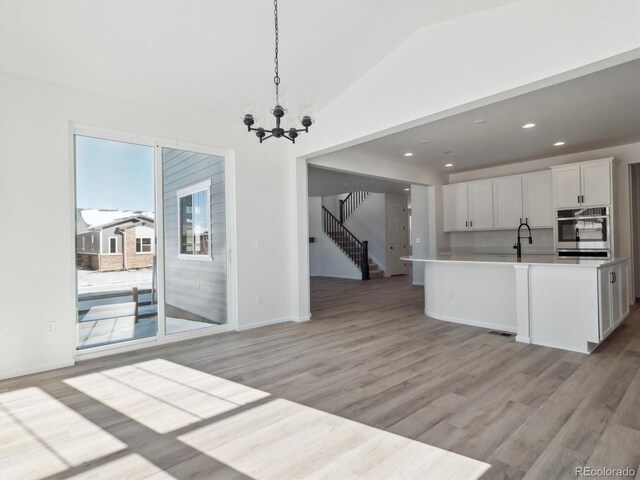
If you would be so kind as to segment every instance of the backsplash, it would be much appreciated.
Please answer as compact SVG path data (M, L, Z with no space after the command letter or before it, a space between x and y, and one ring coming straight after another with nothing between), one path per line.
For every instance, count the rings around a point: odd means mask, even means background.
M516 229L512 230L454 232L450 233L450 249L451 253L462 254L508 254L515 253L513 246L516 242ZM532 229L533 244L529 245L527 240L522 240L522 249L523 255L534 254L554 254L553 229ZM527 235L526 228L521 233Z

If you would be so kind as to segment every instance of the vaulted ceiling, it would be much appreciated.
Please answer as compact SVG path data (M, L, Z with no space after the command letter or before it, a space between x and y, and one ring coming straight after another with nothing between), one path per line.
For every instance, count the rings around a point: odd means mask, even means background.
M46 1L3 0L0 4L0 69L81 89L208 115L240 116L242 101L253 100L265 110L270 104L273 74L273 4L271 0L151 1L50 0ZM506 4L513 0L280 0L280 72L283 88L293 109L300 100L311 99L319 109L362 75L419 27Z

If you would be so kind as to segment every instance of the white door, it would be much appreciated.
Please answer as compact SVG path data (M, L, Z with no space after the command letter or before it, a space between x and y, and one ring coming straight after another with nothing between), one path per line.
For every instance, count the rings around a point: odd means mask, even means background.
M608 163L582 165L581 168L582 205L589 206L607 205L611 204L610 177L610 164Z
M575 207L580 206L581 185L580 178L580 166L570 166L572 167L559 168L553 170L553 183L555 199L555 208Z
M599 326L600 340L603 340L613 327L612 314L611 282L613 278L612 273L612 268L610 267L598 270L599 279Z
M517 228L524 217L523 210L522 176L506 177L493 180L494 210L494 229L506 229Z
M444 226L445 231L456 231L468 229L468 221L467 184L456 184L454 185L447 185L443 187Z
M539 172L541 173L528 174L523 177L524 197L524 217L531 228L553 228L552 182L552 175L551 171Z
M404 274L408 273L408 265L400 258L408 254L408 226L407 201L406 197L398 195L386 195L386 215L387 237L387 258L386 273L390 276Z
M493 205L492 180L468 183L468 200L469 222L469 230L493 229Z

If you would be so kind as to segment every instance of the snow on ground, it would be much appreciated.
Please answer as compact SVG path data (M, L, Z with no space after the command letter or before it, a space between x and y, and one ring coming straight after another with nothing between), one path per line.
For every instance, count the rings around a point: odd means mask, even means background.
M82 269L77 271L78 279L78 293L99 292L130 289L135 286L141 289L150 289L152 286L152 268L124 271L106 272L87 270Z

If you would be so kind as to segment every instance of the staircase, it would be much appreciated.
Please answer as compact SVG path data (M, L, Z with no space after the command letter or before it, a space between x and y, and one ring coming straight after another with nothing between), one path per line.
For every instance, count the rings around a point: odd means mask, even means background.
M367 197L370 193L366 191L355 191L350 193L342 200L340 200L340 223L344 224L349 217Z
M362 280L368 280L372 278L383 278L383 271L379 270L377 265L368 255L368 241L361 241L340 222L326 207L322 206L323 230L345 254L362 272Z

